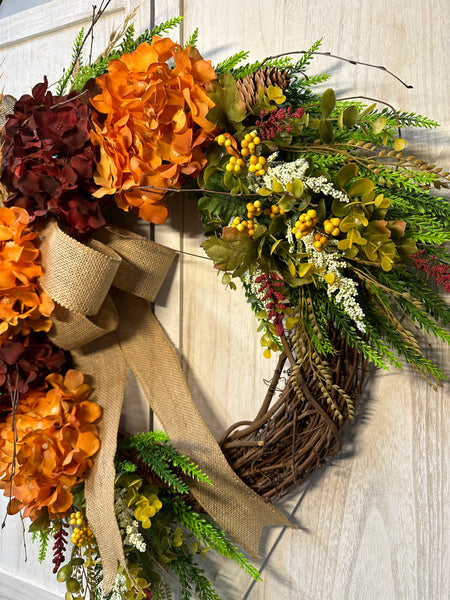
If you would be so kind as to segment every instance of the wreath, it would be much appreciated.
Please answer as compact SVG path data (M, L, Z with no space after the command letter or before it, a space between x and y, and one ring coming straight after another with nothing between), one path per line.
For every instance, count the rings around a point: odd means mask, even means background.
M446 376L423 352L416 334L418 328L448 343L449 310L435 283L450 292L449 254L444 245L449 239L450 210L446 201L428 192L448 187L449 173L405 151L404 128L438 126L432 119L395 109L381 100L367 106L357 98L338 99L333 88L317 94L315 86L328 80L328 74L305 75L321 44L317 42L310 49L249 64L244 51L214 66L196 50L197 32L184 47L163 36L182 20L178 17L136 37L130 16L111 36L109 46L93 64L84 64L82 50L105 6L95 11L91 29L76 36L72 62L52 94L45 79L17 101L5 96L2 103L2 206L0 210L0 487L9 499L8 512L31 520L30 531L39 540L41 560L52 540L54 572L67 589L66 598L171 598L171 579L176 576L184 600L195 594L203 600L219 598L196 560L211 549L233 559L257 580L261 576L229 536L255 556L263 525L289 523L272 503L294 489L341 447L345 423L353 418L368 362L385 369L408 362L434 387ZM206 238L201 247L221 274L224 287L234 290L239 279L258 322L264 356L280 355L256 419L236 423L226 431L218 445L195 407L174 351L150 309L176 253L117 226L124 211L136 212L141 219L159 225L168 218L167 196L181 192L195 194ZM118 430L128 364L166 430L131 435Z

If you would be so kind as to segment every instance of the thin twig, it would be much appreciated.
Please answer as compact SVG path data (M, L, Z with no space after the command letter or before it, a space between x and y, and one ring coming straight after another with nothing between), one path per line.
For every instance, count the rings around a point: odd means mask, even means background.
M397 80L408 89L412 89L414 86L407 84L403 81L396 75L385 67L380 65L376 65L369 63L346 58L326 52L315 51L311 54L325 56L337 59L342 61L347 62L353 65L361 65L382 70L393 77ZM280 54L267 57L261 62L259 68L260 68L267 62L281 57L286 56L297 54L308 54L308 51L301 50L301 51L284 52Z
M351 97L339 98L339 101L343 101L357 99L363 99L378 103L384 104L384 105L389 107L394 112L397 123L399 136L401 139L401 125L399 116L397 111L394 107L394 106L384 101L374 98L363 96L355 96Z
M90 66L92 62L93 40L94 42L94 23L96 12L95 13L97 6L93 4L92 9L92 23L90 35L90 46L89 61L88 61Z

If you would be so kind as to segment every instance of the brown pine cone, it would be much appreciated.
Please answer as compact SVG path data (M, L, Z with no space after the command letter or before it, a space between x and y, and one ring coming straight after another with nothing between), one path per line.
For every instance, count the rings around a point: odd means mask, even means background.
M250 106L254 105L258 99L258 91L262 88L266 93L270 85L278 87L283 90L288 87L290 80L289 73L285 70L281 70L275 67L270 67L268 66L263 69L258 69L252 75L247 75L242 79L238 79L237 82L238 95L242 99Z

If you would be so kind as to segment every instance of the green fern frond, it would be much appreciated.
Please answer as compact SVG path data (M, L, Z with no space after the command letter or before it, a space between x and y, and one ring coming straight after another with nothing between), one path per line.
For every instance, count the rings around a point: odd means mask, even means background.
M192 510L192 508L180 500L173 500L171 503L176 519L196 536L200 540L222 555L234 561L244 570L248 573L256 580L261 581L261 575L257 570L245 557L237 548L226 535L224 531L219 528L218 525L207 517L206 518Z
M299 74L303 74L305 69L311 62L314 56L314 54L320 47L322 43L322 37L315 42L313 44L301 57L296 63L291 66L290 71L291 75Z
M83 26L77 35L73 46L71 62L70 66L58 82L56 88L56 95L60 96L64 94L66 90L74 69L78 62L79 67L83 66L82 65L82 58L81 49L84 42L85 35L84 34L84 28Z
M223 73L230 72L237 67L237 65L247 59L249 55L249 51L240 51L234 54L230 57L218 63L214 68L215 71L218 77Z
M196 47L198 40L199 35L199 31L198 27L197 27L187 41L184 46L184 48L185 48L189 47L187 46Z

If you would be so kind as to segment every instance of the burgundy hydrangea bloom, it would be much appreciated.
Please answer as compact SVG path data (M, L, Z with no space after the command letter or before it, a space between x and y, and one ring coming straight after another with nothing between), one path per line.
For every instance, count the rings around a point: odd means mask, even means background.
M5 126L6 133L3 148L2 181L12 194L5 203L9 206L21 206L29 212L35 222L41 220L51 212L60 222L69 226L70 234L79 238L100 227L105 223L98 200L91 195L97 188L93 181L93 174L97 164L96 151L90 141L89 108L76 92L59 97L47 90L48 82L44 77L44 83L36 84L31 95L23 95L15 105L14 112L8 119Z
M11 393L17 391L22 394L33 388L39 387L49 373L58 372L65 363L65 353L52 344L44 333L33 333L27 336L19 336L15 339L6 340L0 348L0 417L12 407Z

